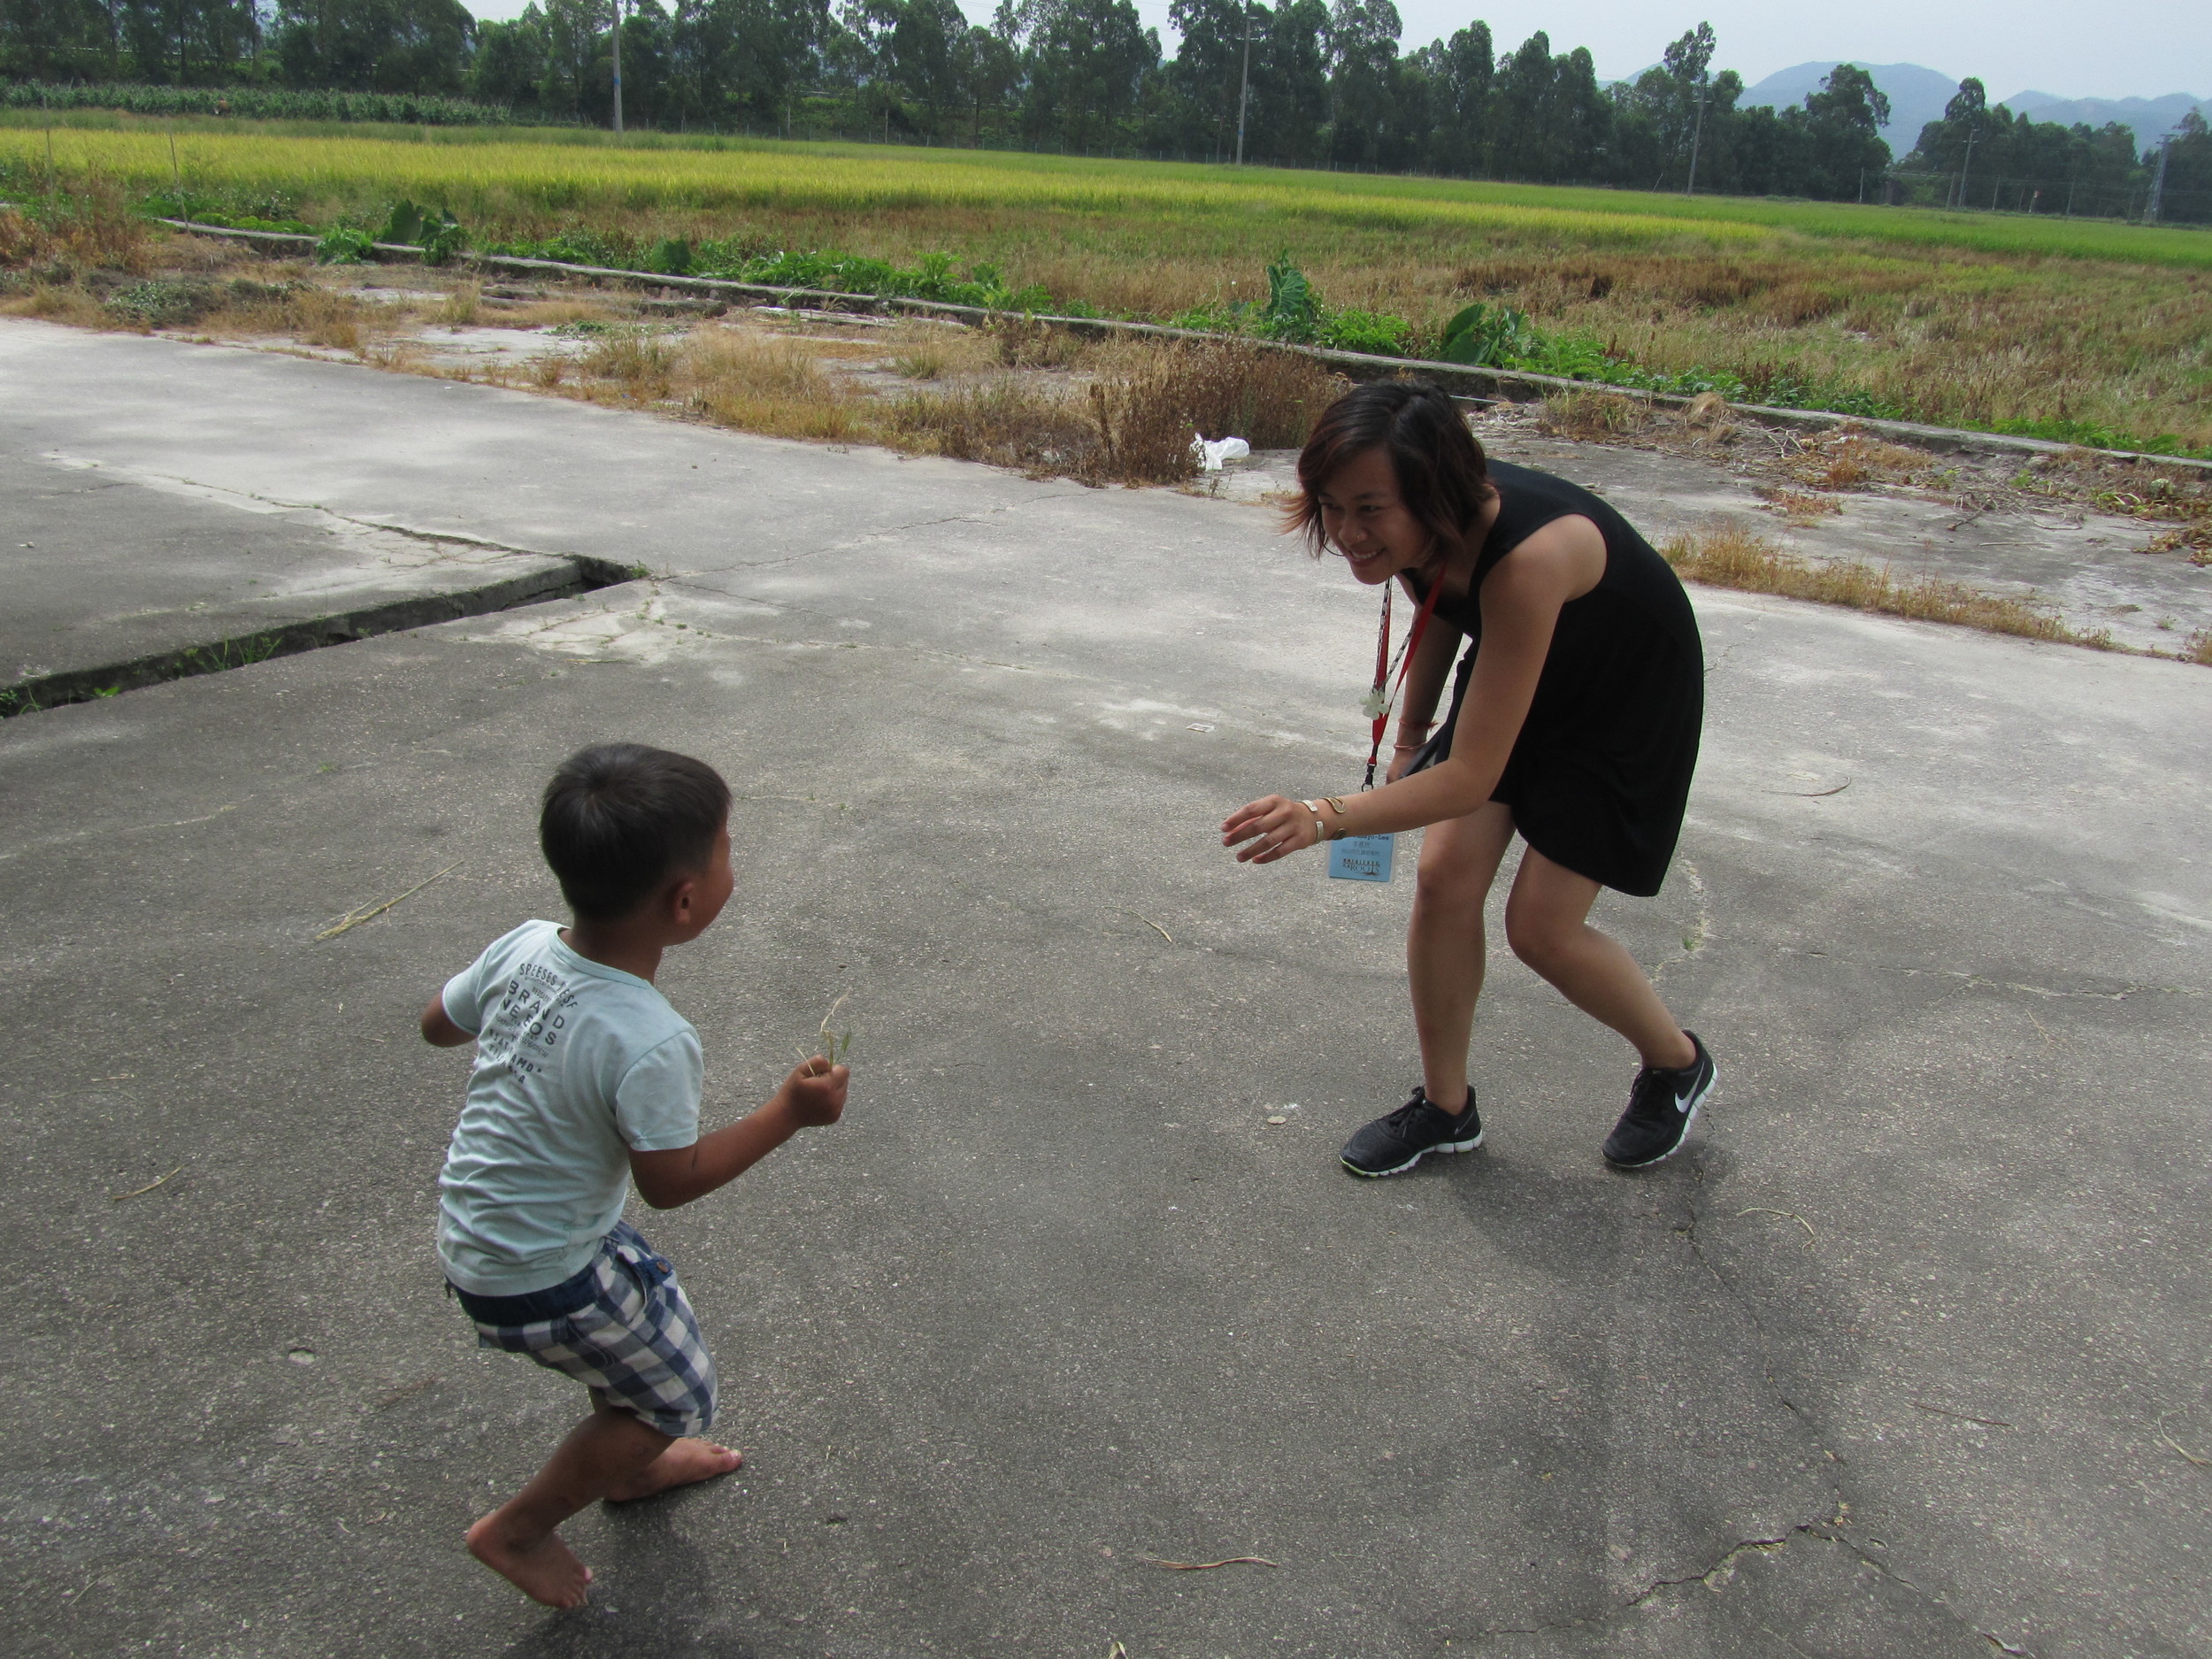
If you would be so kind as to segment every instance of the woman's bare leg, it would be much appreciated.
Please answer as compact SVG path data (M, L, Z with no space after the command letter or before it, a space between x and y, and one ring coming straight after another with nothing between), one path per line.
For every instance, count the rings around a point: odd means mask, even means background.
M1424 833L1407 954L1411 995L1423 1064L1424 1091L1432 1103L1448 1112L1463 1111L1467 1096L1467 1070L1474 1014L1486 970L1485 903L1514 830L1509 807L1492 801L1468 816L1430 826Z
M1507 940L1517 956L1580 1009L1630 1041L1648 1067L1679 1068L1694 1064L1697 1052L1636 962L1617 941L1587 924L1601 884L1556 864L1532 848L1525 850L1506 910Z

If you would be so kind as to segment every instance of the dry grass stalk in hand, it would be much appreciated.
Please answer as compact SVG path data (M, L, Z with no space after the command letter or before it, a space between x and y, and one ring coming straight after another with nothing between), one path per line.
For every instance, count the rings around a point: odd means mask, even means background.
M819 1054L833 1066L843 1063L849 1051L853 1037L853 1030L849 1027L840 1033L832 1029L832 1022L849 999L851 993L848 992L840 996L822 1019L819 1028Z

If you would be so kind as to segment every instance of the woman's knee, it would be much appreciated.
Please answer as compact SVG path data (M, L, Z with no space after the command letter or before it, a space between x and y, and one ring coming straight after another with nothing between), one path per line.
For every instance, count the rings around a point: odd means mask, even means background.
M1486 872L1471 870L1456 861L1424 859L1417 871L1416 905L1425 917L1449 919L1463 926L1479 926L1491 884Z
M1563 926L1562 917L1538 905L1517 901L1518 895L1508 902L1504 920L1507 941L1515 956L1539 974L1548 976L1550 970L1565 958L1573 935L1581 930L1578 918Z

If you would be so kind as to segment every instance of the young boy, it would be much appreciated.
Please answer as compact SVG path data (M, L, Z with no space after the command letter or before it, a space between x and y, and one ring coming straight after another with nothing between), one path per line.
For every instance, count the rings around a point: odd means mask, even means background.
M653 1209L680 1207L730 1181L806 1125L835 1123L846 1102L849 1071L818 1056L793 1071L762 1108L705 1137L697 1134L703 1060L696 1033L652 984L664 949L698 938L733 893L728 786L703 762L637 744L587 748L561 765L543 794L540 842L574 917L570 927L532 920L497 941L424 1009L423 1037L439 1047L479 1044L466 1098L441 1179L440 1258L451 1289L477 1325L479 1345L520 1352L587 1385L594 1408L521 1492L468 1529L470 1552L537 1601L561 1609L583 1604L592 1574L557 1536L558 1524L596 1500L629 1501L734 1471L741 1455L696 1437L714 1416L715 1374L695 1316L668 1263L622 1217L629 1179Z

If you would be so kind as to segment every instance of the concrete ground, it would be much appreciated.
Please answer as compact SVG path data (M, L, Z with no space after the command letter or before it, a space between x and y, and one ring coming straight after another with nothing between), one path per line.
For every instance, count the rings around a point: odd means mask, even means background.
M658 578L0 723L8 1149L0 1606L15 1654L1363 1655L2201 1655L2210 1651L2206 1154L2212 678L2200 669L1699 591L1709 663L1708 741L1678 863L1662 897L1601 907L1723 1068L1716 1103L1684 1156L1630 1178L1598 1160L1631 1057L1514 962L1498 962L1478 1039L1486 1149L1385 1184L1346 1177L1335 1148L1416 1075L1399 952L1411 887L1328 883L1313 859L1254 872L1219 851L1212 826L1250 795L1351 784L1371 597L1277 537L1252 507L775 442L499 391L308 361L11 323L0 326L0 503L40 518L38 569L86 569L85 615L173 603L185 549L222 541L280 581L328 540L321 522L238 510L250 498L409 534L651 567ZM460 1529L528 1474L579 1409L573 1386L471 1345L429 1253L434 1177L466 1066L412 1036L420 1003L493 935L557 902L533 849L534 795L566 750L619 735L701 753L739 790L739 897L663 980L706 1041L711 1118L757 1101L841 992L857 1026L851 1110L690 1210L637 1217L678 1263L719 1356L736 1478L571 1526L599 1578L588 1611L549 1614L466 1558ZM317 933L453 864L452 872L349 932Z

